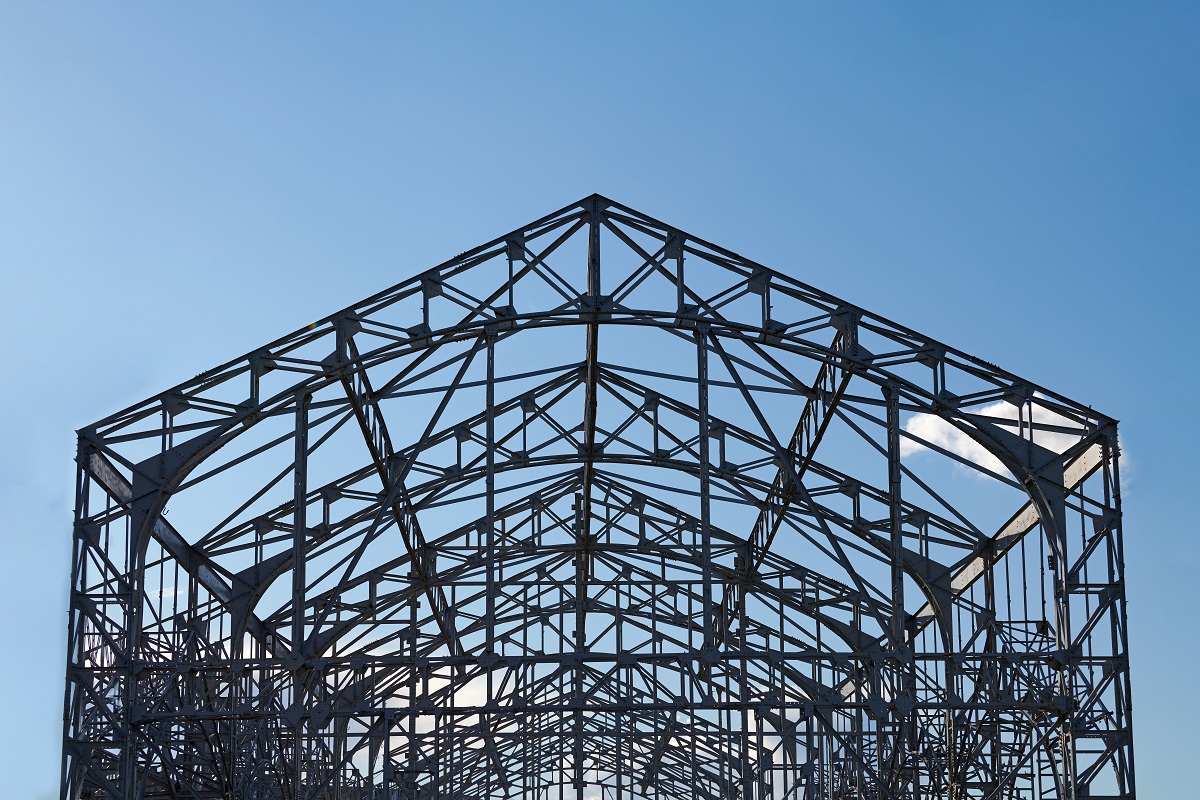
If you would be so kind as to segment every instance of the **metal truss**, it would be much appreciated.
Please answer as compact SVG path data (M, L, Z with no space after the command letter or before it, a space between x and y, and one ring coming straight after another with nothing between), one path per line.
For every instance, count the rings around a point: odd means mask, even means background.
M1134 798L1116 422L1077 403L614 202L594 195L79 432L62 798L586 798L664 800L676 798Z

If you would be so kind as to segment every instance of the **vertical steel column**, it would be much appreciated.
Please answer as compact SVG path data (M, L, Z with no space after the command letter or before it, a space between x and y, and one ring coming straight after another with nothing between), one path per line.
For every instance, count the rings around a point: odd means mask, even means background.
M486 466L486 484L485 541L481 544L485 547L489 564L495 564L496 553L495 530L495 341L494 330L486 330L486 398L486 446L485 450ZM490 567L485 574L486 596L486 653L495 653L495 622L496 604L495 569ZM492 670L488 669L488 700L492 700Z
M1121 673L1116 681L1117 710L1116 717L1121 735L1127 737L1126 749L1128 757L1117 762L1123 769L1119 770L1118 787L1122 793L1132 793L1135 784L1134 753L1134 743L1132 735L1132 711L1130 689L1130 674L1126 601L1125 592L1123 534L1119 466L1120 447L1115 430L1104 442L1103 461L1105 468L1105 504L1112 509L1114 516L1112 535L1114 551L1109 564L1110 582L1120 590L1116 600L1117 608L1111 616L1110 628L1115 653L1119 653L1120 660L1118 664Z
M599 317L601 311L600 252L600 206L598 201L593 201L590 209L587 266L587 295L590 299L591 316L587 324L585 405L584 414L584 440L583 489L577 514L576 579L575 618L575 652L582 655L586 646L586 613L589 591L591 547L591 504L594 470L597 406ZM575 731L573 777L577 800L584 800L584 776L583 709L576 709L573 713ZM573 697L576 704L583 701L583 671L581 663L573 665Z
M489 656L486 671L486 707L490 709L494 705L496 660L490 657L498 652L495 635L495 621L497 604L496 575L495 461L495 333L489 325L484 334L486 339L485 436L486 475L485 480L485 529L479 533L487 538L479 543L486 553L488 566L485 571L486 611L484 653ZM488 711L480 713L480 724L483 729L488 749L494 751L495 746L492 740L492 729L495 717L493 712ZM501 763L495 763L497 771L504 769ZM489 775L488 782L489 791L492 783Z
M699 437L698 450L699 460L702 587L703 650L707 653L714 647L712 564L710 506L710 499L709 393L707 325L698 325L694 336L697 347L697 402Z
M302 703L302 688L301 669L305 656L304 610L306 593L307 483L308 433L308 413L312 395L303 391L296 397L295 420L295 442L292 554L292 610L291 631L293 663L291 673L293 704ZM303 720L298 720L293 727L294 745L292 780L292 792L297 799L303 796L301 781L304 761L302 734Z
M904 587L905 573L905 559L903 535L902 472L900 444L899 388L892 384L885 384L882 388L886 406L891 586L891 633L894 663L908 708L897 706L898 731L895 739L892 761L898 768L893 785L899 789L904 783L904 769L913 758L917 743L917 731L914 718L915 692L915 663L913 659L914 642L908 642Z
M410 600L410 628L409 651L411 660L409 670L409 685L408 744L406 758L406 768L412 772L413 780L413 789L409 797L414 798L419 794L416 788L417 775L416 771L420 750L418 735L418 722L421 706L425 697L424 692L418 693L419 676L418 639L418 594L412 593Z
M304 654L304 635L303 612L306 590L307 483L308 425L308 413L312 395L304 391L296 396L294 446L295 452L293 490L292 581L292 616L291 625L292 653L295 658L302 659Z
M77 698L82 692L82 677L75 670L83 664L82 627L87 624L80 611L79 600L86 584L86 551L89 545L84 529L85 521L90 515L89 507L90 481L85 465L90 455L91 447L80 437L77 444L76 492L75 515L72 537L72 552L66 662L67 685L64 694L64 742L70 742L73 731L80 730L81 704ZM72 769L69 746L63 746L61 755L60 800L74 800L79 794L81 788L77 783L82 770Z
M888 384L883 387L887 411L887 431L890 551L891 569L891 634L894 646L898 648L905 644L903 521L903 512L901 496L901 485L899 395L895 386Z
M1042 520L1043 532L1050 539L1056 562L1054 566L1054 603L1056 611L1056 643L1059 659L1057 674L1058 702L1064 706L1060 712L1058 744L1059 763L1057 771L1062 800L1076 800L1076 760L1074 730L1075 713L1071 707L1076 701L1074 667L1077 660L1074 653L1070 601L1072 589L1070 582L1071 563L1068 549L1066 499L1061 488L1032 477L1027 481L1027 487L1041 496L1040 509L1049 509L1048 519L1044 514Z

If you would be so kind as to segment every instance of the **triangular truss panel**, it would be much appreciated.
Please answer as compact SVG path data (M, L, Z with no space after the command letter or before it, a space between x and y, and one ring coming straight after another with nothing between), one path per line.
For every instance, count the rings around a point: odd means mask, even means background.
M63 781L63 799L383 800L521 797L583 800L1134 797L1116 422L1082 405L619 204L594 195L89 427L79 433Z

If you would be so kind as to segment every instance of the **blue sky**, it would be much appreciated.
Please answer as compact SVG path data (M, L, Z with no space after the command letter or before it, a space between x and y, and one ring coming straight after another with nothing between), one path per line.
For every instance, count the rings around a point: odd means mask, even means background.
M1195 303L1200 252L1200 80L1195 51L1200 12L1183 4L760 4L196 4L0 4L0 324L7 352L0 403L0 500L7 520L0 574L3 708L0 751L10 797L56 797L75 429L586 194L601 192L1122 419L1127 458L1126 535L1139 784L1146 796L1181 796L1191 783L1193 725L1200 703L1184 673L1198 658L1195 588L1200 552L1189 501L1199 474L1189 422L1197 410Z

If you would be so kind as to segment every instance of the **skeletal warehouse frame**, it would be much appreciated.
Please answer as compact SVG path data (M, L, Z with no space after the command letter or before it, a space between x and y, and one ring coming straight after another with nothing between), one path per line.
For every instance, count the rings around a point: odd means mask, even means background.
M1116 422L1089 408L605 198L594 195L79 432L62 783L63 800L111 798L606 798L1134 798L1134 786Z

